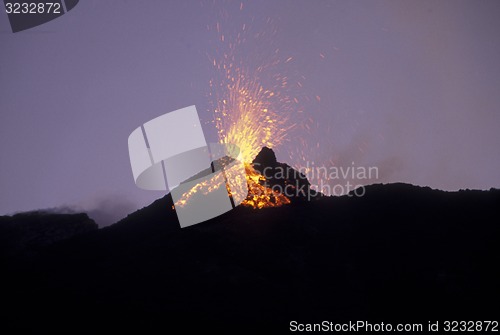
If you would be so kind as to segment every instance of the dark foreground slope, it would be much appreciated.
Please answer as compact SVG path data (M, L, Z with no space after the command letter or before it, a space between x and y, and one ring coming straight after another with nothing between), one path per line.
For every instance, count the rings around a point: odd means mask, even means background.
M3 269L3 327L10 330L92 332L101 331L142 332L147 331L221 333L249 333L288 332L290 320L305 322L364 320L390 322L406 321L423 322L439 319L466 320L492 320L499 316L499 191L466 191L450 193L402 184L368 186L365 197L322 198L313 202L296 203L285 207L256 210L240 207L213 220L180 230L169 195L112 226L48 246L38 258L6 265Z

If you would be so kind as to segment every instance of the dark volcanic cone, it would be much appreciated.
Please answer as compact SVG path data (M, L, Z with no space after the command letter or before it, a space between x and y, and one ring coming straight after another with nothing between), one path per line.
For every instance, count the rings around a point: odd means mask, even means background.
M273 150L267 147L263 147L252 163L253 168L263 175L266 179L263 185L284 194L286 196L293 202L316 199L323 196L322 194L312 189L310 183L305 175L287 164L278 162L275 154Z

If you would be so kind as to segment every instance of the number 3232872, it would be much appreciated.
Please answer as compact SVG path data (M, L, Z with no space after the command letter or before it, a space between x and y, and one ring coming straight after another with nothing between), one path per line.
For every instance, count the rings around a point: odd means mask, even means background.
M12 3L9 2L5 3L6 13L9 14L61 14L61 3L53 3L49 2L41 3L20 3L14 2Z
M443 330L447 332L450 331L454 332L458 331L463 332L469 332L473 331L480 332L487 332L491 331L494 332L498 332L498 321L445 321Z

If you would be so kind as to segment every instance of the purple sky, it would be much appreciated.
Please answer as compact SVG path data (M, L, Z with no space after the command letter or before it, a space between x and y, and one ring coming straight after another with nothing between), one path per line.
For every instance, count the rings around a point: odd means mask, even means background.
M208 142L216 140L211 120L208 82L215 74L206 54L214 55L218 35L208 29L224 16L224 33L230 36L239 32L243 23L255 31L268 29L265 23L269 17L277 30L272 38L249 39L246 47L249 66L272 48L279 48L282 58L293 57L290 67L293 75L304 76L302 89L296 91L302 96L321 96L321 101L303 102L304 111L317 123L311 132L301 134L309 148L308 159L318 163L332 159L339 165L379 166L380 182L400 181L447 190L500 187L500 1L258 1L246 2L240 12L240 3L184 1L100 1L83 0L69 13L49 23L24 32L11 34L5 12L0 14L0 215L39 208L76 207L93 211L106 218L100 223L108 223L160 197L162 193L139 190L133 183L126 140L131 131L143 123L166 112L195 104L204 123ZM278 160L295 164L287 154L298 145L293 140L277 149Z

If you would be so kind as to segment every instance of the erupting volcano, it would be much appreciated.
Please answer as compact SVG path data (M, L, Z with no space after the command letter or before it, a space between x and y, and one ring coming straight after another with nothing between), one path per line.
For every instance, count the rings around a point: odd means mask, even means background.
M284 141L287 135L287 131L293 128L285 114L280 114L276 112L275 104L279 103L281 98L280 94L264 88L257 80L248 75L239 67L235 68L232 61L228 64L216 65L225 72L221 84L217 85L222 95L213 94L219 103L214 111L214 119L218 132L220 144L235 144L241 149L237 159L244 163L248 188L248 193L241 205L256 208L277 207L291 203L290 199L281 192L271 188L264 175L255 168L253 160L262 147L276 147ZM217 87L211 82L212 89Z
M323 195L311 188L306 176L293 168L287 164L278 162L275 154L273 150L264 146L251 163L244 163L246 183L247 188L243 189L231 189L226 182L226 186L230 197L240 197L244 199L240 205L258 209L269 207L278 207L292 203L294 201L310 200ZM232 168L227 168L223 176L217 175L203 182L197 184L187 192L183 196L174 206L183 206L187 204L191 196L198 193L207 194L217 189L224 184L222 178L241 178ZM230 159L221 159L212 165L227 166L233 161ZM208 173L208 170L200 173L202 175Z
M214 91L211 95L217 102L214 111L214 121L221 144L236 145L239 149L239 153L236 159L244 164L247 185L247 189L228 189L229 196L243 198L242 205L255 208L278 207L290 203L290 197L283 194L283 188L271 188L273 186L255 165L259 162L259 155L283 143L286 139L289 131L294 128L294 124L290 123L287 112L290 99L278 91L267 90L258 81L257 76L253 77L245 73L241 67L236 67L230 56L226 55L221 65L214 61L214 66L224 74L216 86L214 79L209 84ZM222 176L216 176L210 180L197 184L174 205L181 206L185 205L193 194L198 193L207 194L220 187L221 181ZM225 178L239 178L238 173L234 173L230 169L225 171ZM276 165L276 158L273 151L274 162L267 160L272 165ZM284 109L285 113L276 113L280 109ZM258 68L257 73L261 72L264 68ZM226 166L227 162L217 162ZM263 146L263 151L257 155Z
M279 58L279 49L270 49L267 57L258 57L260 64L245 51L249 39L264 39L265 34L255 34L245 23L237 33L222 33L225 22L217 22L214 27L217 34L217 41L209 58L213 65L214 75L209 82L209 98L214 125L217 130L218 142L225 145L235 145L240 149L237 158L244 166L247 189L228 189L229 196L244 199L240 204L253 208L278 207L290 203L292 197L285 195L282 187L278 187L259 168L259 155L265 154L269 149L274 149L287 141L296 125L293 116L299 111L298 100L290 94L288 82L292 80L284 71L282 65L290 61L291 57L287 56L285 60ZM238 174L225 170L226 178L238 178ZM265 30L272 36L277 30L268 22L269 27ZM210 181L205 185L198 185L201 192L208 192ZM276 158L273 151L274 162L268 162L276 165Z

